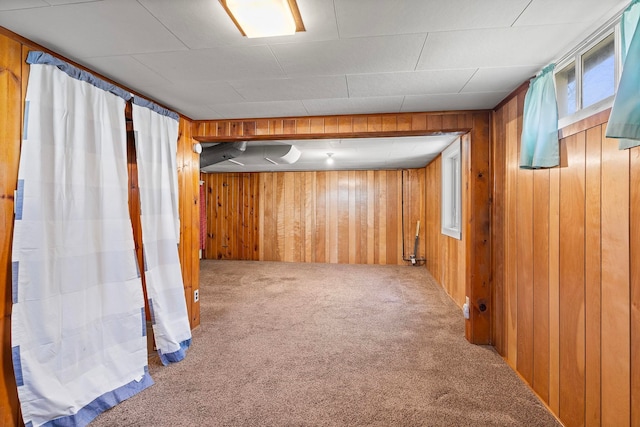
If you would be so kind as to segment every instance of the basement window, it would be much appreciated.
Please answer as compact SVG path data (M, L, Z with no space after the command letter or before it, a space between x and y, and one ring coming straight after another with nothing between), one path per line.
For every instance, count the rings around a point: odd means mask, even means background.
M611 107L619 79L618 70L619 55L617 26L610 26L589 42L578 48L565 60L558 64L555 75L556 93L559 117L559 129Z
M459 240L461 239L461 220L462 216L461 189L461 180L462 182L461 164L460 137L442 152L442 175L441 179L442 183L441 212L441 233Z

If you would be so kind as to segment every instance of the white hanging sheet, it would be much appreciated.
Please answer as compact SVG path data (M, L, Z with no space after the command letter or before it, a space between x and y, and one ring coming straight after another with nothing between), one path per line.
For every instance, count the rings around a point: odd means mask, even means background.
M147 369L146 327L141 279L135 256L133 236L128 207L128 182L124 99L87 82L69 76L74 74L86 74L41 52L30 52L31 65L26 98L23 141L20 160L12 256L13 290L12 329L12 355L23 419L27 426L53 425L84 426L102 412L153 384ZM36 64L32 54L49 57L51 65Z
M184 288L178 250L179 233L177 163L178 116L142 99L135 98L132 112L135 135L139 186L140 192L142 235L147 293L156 345L161 360L164 365L182 360L191 342L191 332L185 298Z

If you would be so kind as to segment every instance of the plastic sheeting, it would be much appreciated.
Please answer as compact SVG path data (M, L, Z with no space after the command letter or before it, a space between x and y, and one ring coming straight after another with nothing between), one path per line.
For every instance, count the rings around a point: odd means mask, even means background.
M183 282L177 244L179 239L180 225L178 210L177 151L178 121L169 114L162 114L162 110L149 108L149 101L141 102L135 97L132 113L135 135L141 207L142 236L145 266L146 286L156 346L161 360L164 365L182 360L191 342L191 330L186 306Z
M128 207L126 134L123 99L91 84L71 77L53 65L32 64L30 71L26 98L24 133L19 170L12 258L13 299L12 322L12 357L24 422L28 426L51 425L84 426L105 410L153 384L147 370L146 328L141 280L136 261Z

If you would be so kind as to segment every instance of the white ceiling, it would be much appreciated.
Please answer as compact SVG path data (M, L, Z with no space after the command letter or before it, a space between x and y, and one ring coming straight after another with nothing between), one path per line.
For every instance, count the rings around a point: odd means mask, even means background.
M547 64L563 54L628 3L624 0L297 0L307 31L292 36L256 39L242 37L217 0L0 0L0 25L116 81L192 119L217 119L484 109L493 108L511 92Z

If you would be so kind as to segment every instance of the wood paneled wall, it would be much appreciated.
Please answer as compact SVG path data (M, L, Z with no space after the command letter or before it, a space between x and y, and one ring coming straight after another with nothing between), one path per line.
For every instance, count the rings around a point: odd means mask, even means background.
M617 141L604 137L608 110L561 131L561 164L558 168L539 170L521 170L518 166L524 90L495 111L494 115L495 135L493 147L494 179L493 235L494 307L505 307L494 311L494 341L496 348L566 426L640 426L640 272L638 258L640 251L640 148L619 151Z
M207 229L205 247L203 258L210 259L259 260L259 249L260 245L259 226L261 218L258 207L259 190L258 186L260 174L253 173L215 173L211 174L201 174L201 179L204 183L206 196L205 205Z
M416 224L419 219L424 225L424 169L400 171L354 171L292 172L237 174L203 174L207 196L207 242L206 257L220 259L246 259L267 261L390 264L406 264L403 260L403 234L406 258L413 252ZM422 227L418 257L424 257L424 229ZM402 233L403 217L406 231Z
M177 157L180 225L180 242L178 247L184 285L186 302L192 329L200 324L200 302L194 302L193 291L199 288L200 274L199 252L200 246L200 220L199 159L199 155L193 152L192 126L190 121L180 117L179 128L179 137L177 147Z
M11 249L13 230L14 208L14 192L17 187L17 177L21 139L23 102L26 87L25 83L28 70L23 61L23 47L21 43L0 33L0 222L0 283L3 299L1 306L2 312L0 323L2 334L2 349L0 353L0 367L2 371L0 378L0 425L7 426L21 425L17 392L11 357L11 312L12 308L11 277Z
M28 77L28 66L25 61L28 52L35 49L47 51L61 57L0 27L0 226L2 230L0 234L0 290L3 296L3 301L1 305L0 328L2 332L2 350L0 354L0 425L7 426L22 425L11 357L10 321L11 317L11 247L13 230L14 192L16 188L22 128L23 105ZM180 119L180 138L178 142L178 167L180 186L180 210L182 225L181 233L180 256L185 286L185 294L192 328L199 324L199 303L193 303L192 290L199 284L198 235L199 225L198 194L199 158L192 152L191 121ZM133 188L129 197L137 197Z
M460 240L441 234L441 210L442 188L441 170L442 166L441 156L439 156L426 167L426 190L425 194L426 206L426 233L427 237L426 254L426 265L433 277L441 284L456 303L461 307L465 302L466 265L465 246L466 233L463 232ZM462 200L467 199L466 186L462 186ZM462 177L462 182L466 182L466 177ZM463 172L467 169L462 167Z
M463 233L470 238L464 240L464 288L471 301L471 317L465 324L465 335L470 342L478 344L490 343L492 309L491 286L491 240L490 227L491 217L490 130L491 120L489 111L461 112L442 112L386 114L265 119L194 121L194 139L204 142L227 142L241 140L257 140L323 138L346 138L422 135L446 132L457 132L463 136L462 147L463 158L469 159L465 165L466 187L466 199L464 203ZM447 257L451 269L457 267L459 261ZM319 239L319 245L325 240Z

